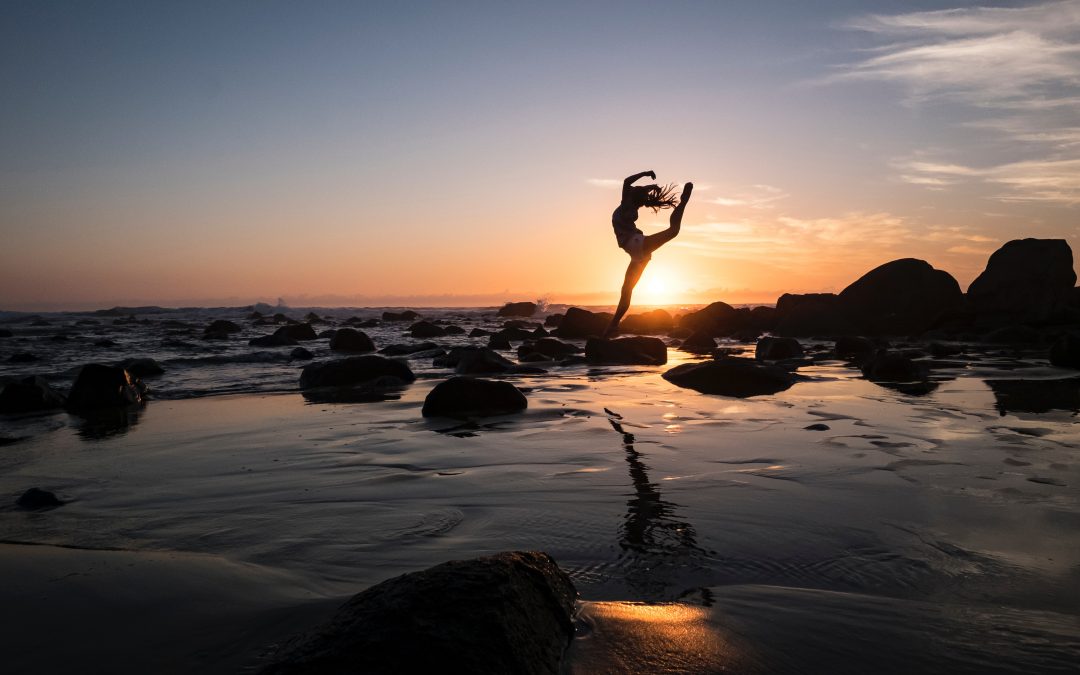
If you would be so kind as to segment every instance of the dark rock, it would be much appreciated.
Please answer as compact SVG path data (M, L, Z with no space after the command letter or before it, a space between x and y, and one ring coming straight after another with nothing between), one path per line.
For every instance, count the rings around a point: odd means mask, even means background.
M94 346L104 348L111 348L116 346L116 343L112 340L103 338L95 341L93 343Z
M1010 412L1044 413L1054 410L1080 412L1080 376L1055 379L986 380L994 395L997 410L1003 416Z
M301 347L297 347L290 352L290 358L297 360L310 360L314 358L313 354L305 348Z
M777 300L775 316L775 334L783 336L806 337L821 335L831 335L857 332L854 327L843 315L838 298L834 293L816 293L814 294L784 294Z
M534 302L515 302L511 303L507 303L497 311L497 316L511 316L532 317L536 312L539 306Z
M687 338L693 334L693 331L689 328L677 326L668 332L668 336L673 338L682 339ZM711 337L706 333L702 333L707 337Z
M1059 338L1052 346L1049 353L1049 359L1051 364L1056 366L1069 368L1080 369L1080 334L1076 333L1066 333Z
M518 360L521 362L539 362L552 360L551 357L530 350L529 345L524 345L518 349Z
M945 316L960 309L964 303L964 296L956 280L947 272L935 269L926 261L911 258L892 261L875 268L847 287L837 297L845 317L858 328L861 333L873 335L909 335L920 334L932 328Z
M556 313L547 316L544 321L544 326L551 328L554 327L558 327L565 315L561 313Z
M804 427L805 430L820 431L827 431L831 429L827 424L821 423L816 423Z
M382 320L386 321L397 322L415 321L416 319L421 318L419 314L411 310L406 310L406 311L399 313L384 311L382 315Z
M427 321L420 321L410 326L409 330L412 336L416 338L422 338L439 337L443 336L447 333L444 328Z
M450 351L454 353L455 349L464 349L458 356L455 371L459 374L468 375L502 373L512 370L515 364L491 349L485 348L455 348Z
M380 321L371 317L370 319L363 320L353 323L354 326L358 328L368 328L377 327L380 325Z
M16 501L17 506L24 509L39 509L54 508L65 504L54 493L34 487L25 491Z
M607 313L595 313L576 307L570 307L564 316L554 334L564 338L584 338L603 335L614 315Z
M502 328L505 329L521 329L525 332L532 331L541 326L539 323L516 319L503 321Z
M250 339L248 344L251 346L269 347L276 346L294 346L298 344L297 341L280 332L275 332L274 334Z
M13 332L7 329L0 329L0 338L10 338L14 336Z
M520 357L524 354L533 353L537 353L548 359L558 359L570 354L581 353L583 350L575 345L564 342L554 338L542 338L521 347L518 352Z
M731 333L731 338L740 342L756 342L761 335L761 331L756 328L742 328Z
M108 366L100 364L88 364L82 367L68 396L67 409L72 412L81 413L112 408L122 408L143 403L143 395L145 389L140 380L121 367Z
M496 334L489 337L487 348L501 350L508 350L512 348L512 346L508 338L504 336Z
M33 354L28 352L18 352L8 357L8 362L15 363L28 363L40 361L40 358Z
M837 357L844 358L862 359L871 356L876 352L877 348L874 342L868 338L860 336L841 336L836 338L834 351Z
M403 344L395 344L389 345L379 350L379 353L389 356L396 356L407 355L435 349L439 346L432 342L421 342L423 343Z
M304 321L310 324L321 323L326 323L328 321L318 316L315 312L310 312L305 316Z
M711 352L716 346L716 341L708 331L698 331L689 335L682 343L680 348L685 351L698 354L706 354Z
M732 323L738 315L736 310L726 303L717 301L712 303L700 310L683 315L679 320L679 326L697 332L702 332L712 337L723 335L733 328Z
M591 364L623 364L662 365L667 362L667 346L661 339L650 337L629 337L616 339L590 338L586 342L585 354L587 362Z
M335 334L336 334L338 329L327 329L318 333L317 336L320 339L332 339Z
M246 316L247 320L258 320L263 318L265 316L261 312L253 311Z
M750 326L762 331L772 331L775 327L777 315L776 307L758 306L750 309Z
M39 327L48 326L52 325L51 322L44 319L38 319L31 322L30 325L34 327Z
M483 337L487 336L492 335L492 332L478 327L472 329L469 334L469 337Z
M311 325L306 323L295 323L282 326L275 331L275 336L288 338L297 341L315 340L318 336Z
M30 376L15 382L9 382L0 388L0 413L9 414L30 412L63 408L65 404L65 399L63 395L53 390L44 378L37 376Z
M1008 241L990 256L986 268L969 286L967 297L980 325L1002 325L1018 323L1051 321L1061 318L1071 301L1076 281L1071 248L1064 239L1028 239Z
M877 382L881 381L894 382L910 382L925 381L927 374L925 366L914 362L911 358L903 354L882 349L866 361L862 366L863 375L869 380Z
M760 360L779 360L801 358L805 355L801 344L796 339L789 337L764 337L758 341L755 351L755 359Z
M153 359L144 357L145 358L129 358L117 365L127 370L132 375L139 378L164 374L165 370Z
M656 309L651 311L627 316L621 321L619 328L621 333L651 335L665 333L674 327L674 322L670 314L662 309Z
M212 322L205 328L204 332L207 334L230 334L239 332L243 329L239 325L231 321L219 319Z
M715 394L742 398L752 396L773 394L790 388L795 383L795 376L778 366L758 364L755 360L734 358L724 358L706 362L682 364L664 373L663 378L678 386L688 388L707 394Z
M369 384L377 381L381 384L410 383L415 380L415 376L405 362L374 355L361 356L309 364L303 368L299 382L300 388L350 386Z
M341 328L336 331L329 344L330 350L335 351L357 353L367 352L375 350L375 345L367 334L352 328Z
M71 336L65 333L61 333L52 336L49 340L56 342L66 342L70 340Z
M551 675L559 672L562 655L574 635L573 615L576 592L570 578L543 552L509 552L476 559L447 562L423 571L399 576L371 587L347 601L327 623L285 645L272 664L263 669L264 675L343 675L361 672L376 675L404 673L445 673Z
M468 377L454 377L437 384L427 396L422 409L423 416L456 417L461 418L508 414L518 412L527 408L527 400L523 393L509 382L490 380Z
M279 312L274 314L272 318L275 323L283 323L281 322L295 323L295 321L283 313Z
M541 326L537 326L531 333L531 337L536 339L548 337L551 334Z
M957 355L963 353L965 349L963 346L946 344L938 342L931 342L928 346L929 353L935 358L939 359Z
M465 333L465 330L459 326L451 324L444 326L444 331L446 335L460 335Z

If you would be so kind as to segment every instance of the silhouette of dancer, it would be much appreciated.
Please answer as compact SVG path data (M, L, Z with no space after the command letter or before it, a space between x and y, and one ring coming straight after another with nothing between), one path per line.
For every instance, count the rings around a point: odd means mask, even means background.
M628 253L631 259L626 271L618 307L604 336L611 337L617 334L619 324L629 307L633 290L651 258L651 253L679 234L683 213L693 188L691 181L686 183L677 203L674 195L675 185L660 186L656 184L633 186L634 182L646 176L655 180L656 174L652 170L628 176L624 181L621 202L612 215L612 222L619 247ZM651 207L654 211L671 208L670 225L666 230L646 236L636 225L640 207Z

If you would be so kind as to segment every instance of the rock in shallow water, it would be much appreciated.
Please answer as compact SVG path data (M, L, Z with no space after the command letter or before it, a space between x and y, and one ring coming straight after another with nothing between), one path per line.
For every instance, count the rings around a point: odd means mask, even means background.
M375 355L362 356L310 364L302 370L299 382L300 388L350 386L370 383L379 380L389 383L391 377L403 383L413 382L415 377L410 368L403 362Z
M771 394L786 390L794 384L796 378L789 372L776 366L761 365L749 359L725 358L707 362L682 364L664 373L663 378L678 386L693 389L702 393L739 397L746 397Z
M755 359L760 360L778 360L800 358L804 356L804 351L801 345L796 339L788 337L764 337L759 340L755 349Z
M521 673L525 674L558 673L561 658L574 633L572 614L577 593L570 579L547 554L537 552L507 552L488 557L444 563L423 571L392 578L354 596L325 624L285 645L273 662L262 671L269 675L321 673L429 673L452 672L486 674Z
M1049 359L1051 364L1061 367L1080 369L1080 333L1067 333L1059 338L1052 346L1049 355Z
M122 408L143 403L142 395L146 389L142 383L123 368L96 364L86 364L81 370L68 396L67 405L68 410L78 413L114 408Z
M329 346L332 351L359 353L372 351L376 350L373 342L367 334L361 331L351 328L339 328L330 340Z
M32 487L24 492L16 501L17 506L24 509L41 509L58 507L65 503L58 498L53 493L36 487Z
M649 337L628 337L611 340L600 338L589 338L586 344L585 353L587 362L591 364L634 365L664 365L667 361L667 346L661 339Z
M425 399L421 414L426 417L448 417L463 418L498 415L515 413L527 408L528 402L523 393L509 382L490 380L468 377L453 377L436 385Z
M65 397L51 388L46 380L38 376L30 376L15 382L7 383L0 391L0 413L9 414L30 412L63 408L65 403Z

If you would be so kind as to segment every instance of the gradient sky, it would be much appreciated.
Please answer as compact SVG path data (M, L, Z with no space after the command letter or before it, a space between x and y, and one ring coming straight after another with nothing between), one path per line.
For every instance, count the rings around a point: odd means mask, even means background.
M555 301L614 303L628 257L616 245L609 221L624 175L654 168L660 182L697 183L680 237L655 255L636 298L642 302L773 301L781 291L838 291L873 266L912 255L949 271L966 287L1000 243L1021 236L1065 238L1077 249L1080 231L1080 0L968 4L925 1L509 3L49 2L15 0L0 8L0 309L92 308L120 304L243 304L282 296L292 305L484 304L546 296ZM639 223L647 233L665 225L667 213L644 212Z

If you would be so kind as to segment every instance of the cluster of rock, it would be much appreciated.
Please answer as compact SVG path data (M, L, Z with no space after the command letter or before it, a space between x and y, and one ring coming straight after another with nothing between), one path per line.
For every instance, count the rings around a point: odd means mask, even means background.
M81 368L70 390L66 395L52 388L48 381L39 376L32 376L6 383L0 391L0 413L13 414L64 409L74 414L86 416L109 410L126 409L142 405L147 388L140 379L122 366L113 366L91 363ZM137 362L142 368L149 369L151 360L145 359Z

